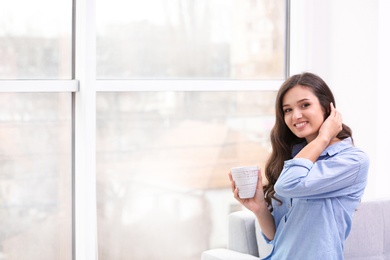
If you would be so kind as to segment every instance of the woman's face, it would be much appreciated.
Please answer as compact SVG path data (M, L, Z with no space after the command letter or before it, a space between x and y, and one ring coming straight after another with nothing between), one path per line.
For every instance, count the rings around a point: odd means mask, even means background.
M284 113L284 120L286 124L289 128L297 137L301 138L305 138L308 143L315 139L324 120L324 115L325 111L321 106L319 100L309 88L301 85L298 85L287 91L283 98L282 102L282 106Z

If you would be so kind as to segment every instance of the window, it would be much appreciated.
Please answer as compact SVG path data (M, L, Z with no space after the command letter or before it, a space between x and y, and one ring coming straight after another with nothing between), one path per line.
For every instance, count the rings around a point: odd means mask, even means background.
M273 105L276 91L287 74L287 39L286 16L288 1L282 0L196 0L148 0L144 1L96 0L81 1L15 0L0 10L0 133L3 141L0 145L0 258L61 259L199 259L201 252L211 247L225 246L227 217L230 212L241 208L231 195L227 174L231 167L239 165L257 165L263 167L270 148L268 134L273 124Z

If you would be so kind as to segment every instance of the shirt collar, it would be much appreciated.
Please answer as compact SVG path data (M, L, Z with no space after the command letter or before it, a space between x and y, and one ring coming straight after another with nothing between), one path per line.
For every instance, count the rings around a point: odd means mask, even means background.
M349 136L348 138L341 140L341 141L331 145L326 148L321 154L321 156L323 156L327 154L330 156L331 156L340 152L341 151L350 147L353 146L352 141L352 140ZM304 142L294 145L292 149L292 157L295 157L306 145L307 144L305 140Z

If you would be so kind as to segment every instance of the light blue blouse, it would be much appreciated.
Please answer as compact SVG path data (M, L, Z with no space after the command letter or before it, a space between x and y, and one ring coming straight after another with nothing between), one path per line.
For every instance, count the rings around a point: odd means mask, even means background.
M272 253L264 259L283 260L339 260L344 259L343 253L344 243L351 229L352 216L362 197L367 181L369 162L367 155L359 149L353 146L351 138L347 138L326 148L315 163L303 158L292 159L285 162L282 172L274 187L277 197L282 200L282 205L273 199L273 215L276 227L276 233L273 241L267 241L273 245ZM293 150L293 157L302 149L304 145L296 145Z

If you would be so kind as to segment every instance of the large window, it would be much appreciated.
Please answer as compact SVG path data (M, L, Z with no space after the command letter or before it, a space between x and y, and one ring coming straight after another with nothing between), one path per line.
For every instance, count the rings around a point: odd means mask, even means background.
M107 0L41 0L37 1L15 0L0 8L0 166L0 259L149 259L199 259L202 251L212 247L226 247L228 213L242 208L232 197L227 175L231 167L241 165L264 165L270 149L268 134L274 122L273 107L276 91L287 74L287 0L151 0L143 1Z

